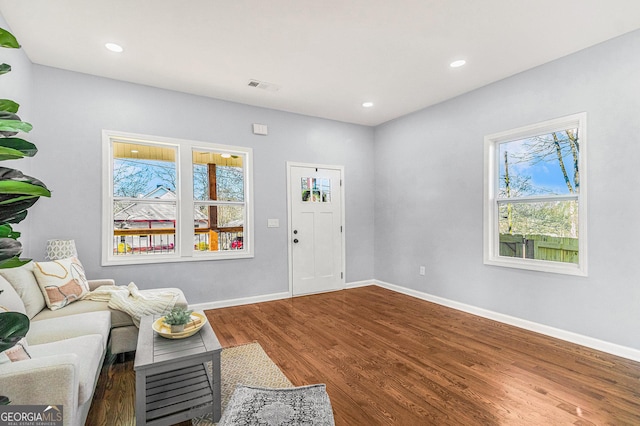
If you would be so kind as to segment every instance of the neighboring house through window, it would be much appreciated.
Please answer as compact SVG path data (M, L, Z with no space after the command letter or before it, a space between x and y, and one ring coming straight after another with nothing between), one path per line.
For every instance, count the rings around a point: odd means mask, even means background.
M484 264L587 276L586 157L586 114L582 113L504 132L485 137L485 177Z
M104 130L103 135L104 150L103 215L103 265L240 258L253 256L253 216L251 194L252 149L240 147L124 133Z

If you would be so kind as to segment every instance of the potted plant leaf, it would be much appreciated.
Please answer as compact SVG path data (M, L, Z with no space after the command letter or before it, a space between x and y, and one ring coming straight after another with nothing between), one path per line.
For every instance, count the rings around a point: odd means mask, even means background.
M50 192L42 181L26 175L14 168L0 167L0 268L12 268L28 263L31 259L20 259L19 256L22 252L22 245L17 240L20 234L12 229L11 224L19 223L26 218L28 209L42 196L50 197ZM17 136L19 132L29 133L32 129L32 125L21 120L17 113L20 107L18 103L8 99L0 99L0 160L14 160L26 157L32 157L38 152L35 145ZM0 28L0 47L17 49L21 47L15 37L7 30ZM11 65L3 63L0 67L0 76L11 71Z
M191 315L192 311L178 307L173 309L164 317L164 323L171 327L171 333L179 333L184 331L185 325L191 321Z
M0 353L11 348L17 344L20 340L26 336L30 326L29 318L25 315L19 312L0 312ZM0 405L7 405L11 402L8 397L0 395Z
M37 179L26 175L16 169L5 167L0 167L0 268L14 268L27 263L31 260L18 258L22 252L22 245L18 240L20 233L13 230L11 224L17 224L26 218L28 209L42 196L50 197L50 192L44 183ZM0 99L0 161L7 160L15 160L27 157L32 157L38 152L35 145L17 136L19 132L29 133L32 129L32 124L22 121L17 114L20 106L17 102L7 99ZM1 312L0 317L0 352L12 348L20 339L24 337L29 329L30 322L27 316L18 312ZM19 49L20 45L14 36L7 29L0 28L0 47L15 49ZM0 76L8 73L12 70L10 64L2 63L0 67ZM0 396L0 405L6 405L10 403L9 398L5 396Z

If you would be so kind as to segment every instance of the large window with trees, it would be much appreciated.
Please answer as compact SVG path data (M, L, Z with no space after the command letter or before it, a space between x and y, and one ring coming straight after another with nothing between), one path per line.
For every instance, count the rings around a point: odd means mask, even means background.
M104 154L103 211L103 265L238 258L253 256L251 192L251 175L252 151L248 148L107 131L103 131Z
M485 182L484 264L577 275L587 275L586 212L586 114L582 113L491 135L485 137Z

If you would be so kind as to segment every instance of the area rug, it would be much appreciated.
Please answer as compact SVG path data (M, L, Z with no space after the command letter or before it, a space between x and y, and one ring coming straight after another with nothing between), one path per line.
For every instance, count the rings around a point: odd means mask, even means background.
M238 385L220 419L219 426L257 425L264 426L298 426L302 425L331 426L335 425L331 404L324 384L317 384L308 386L278 389L266 388Z
M292 388L292 384L265 352L258 342L223 349L221 353L221 405L223 414L237 385L241 384L251 386L274 388ZM194 426L209 426L214 425L210 415L194 419L192 422Z

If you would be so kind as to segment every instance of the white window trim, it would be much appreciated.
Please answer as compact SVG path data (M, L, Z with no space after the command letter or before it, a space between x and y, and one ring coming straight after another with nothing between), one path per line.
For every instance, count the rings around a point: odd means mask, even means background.
M102 266L198 261L249 258L254 258L253 168L253 152L251 148L139 134L108 130L102 130L103 147L102 218ZM176 232L176 252L171 254L157 254L146 256L114 256L112 252L113 228L113 141L125 141L138 144L165 145L176 149L176 163L177 169L176 184L179 188L176 201L179 208L176 212L177 227ZM243 250L204 252L193 249L194 224L192 220L182 220L181 218L193 217L195 202L193 198L193 176L192 153L193 149L221 151L244 156L245 162L244 166L245 180L245 213ZM217 204L225 204L221 201Z
M587 276L587 140L586 112L576 114L506 131L485 136L484 143L484 227L483 244L484 264L489 265L579 276ZM498 208L497 197L499 185L498 172L498 166L499 162L497 148L498 143L526 138L569 128L571 126L577 127L580 136L580 156L579 160L580 180L580 190L578 196L578 213L579 217L578 232L579 238L578 245L579 251L578 255L579 259L578 264L529 259L513 258L499 255ZM526 197L530 200L545 201L550 198L558 200L563 197Z

